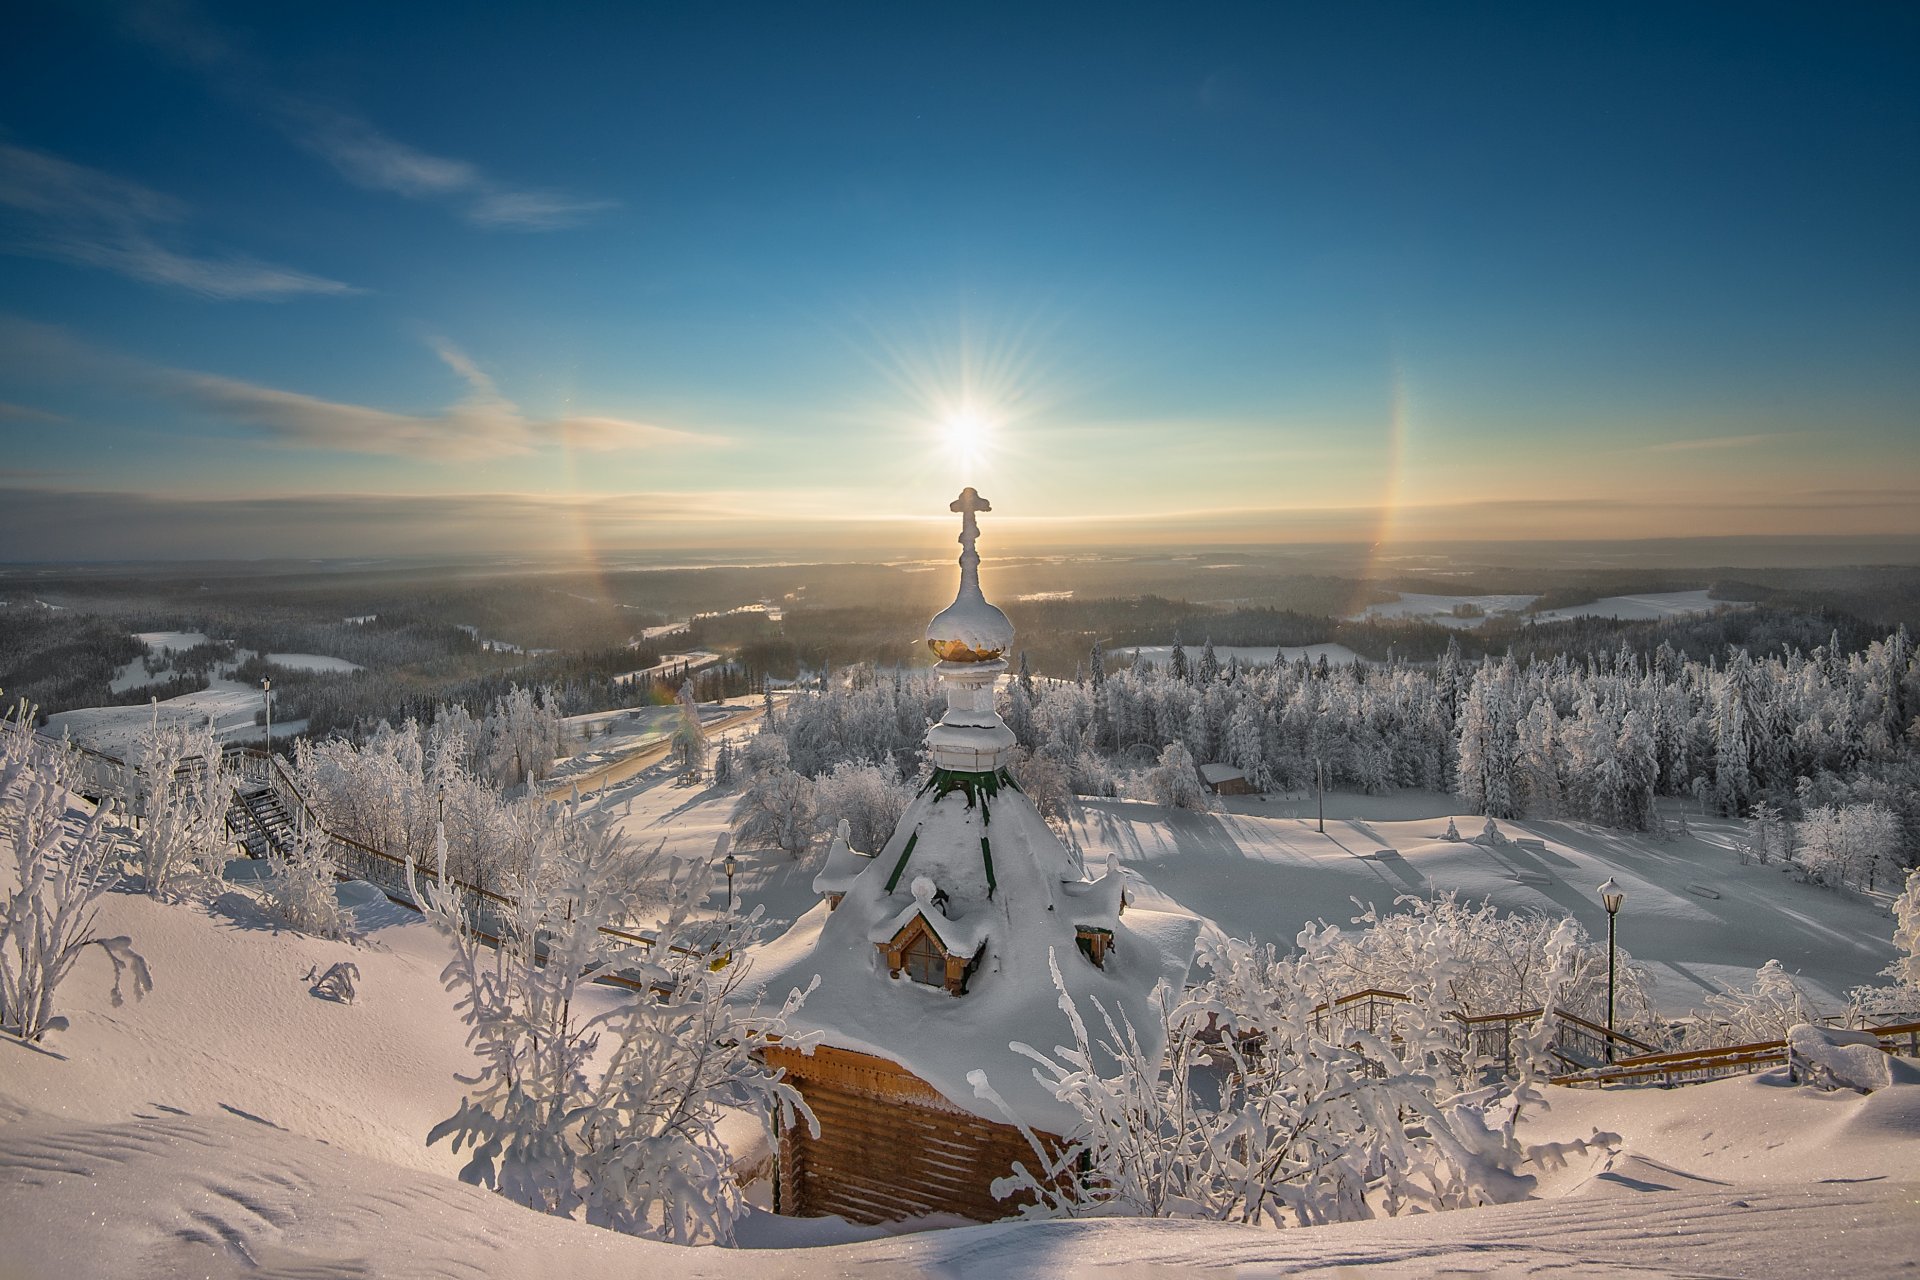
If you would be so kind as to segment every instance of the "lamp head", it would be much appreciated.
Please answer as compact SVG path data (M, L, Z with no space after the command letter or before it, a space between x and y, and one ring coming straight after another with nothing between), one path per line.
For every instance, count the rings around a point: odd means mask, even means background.
M1602 902L1610 916L1618 913L1624 901L1624 891L1613 878L1609 877L1598 889Z

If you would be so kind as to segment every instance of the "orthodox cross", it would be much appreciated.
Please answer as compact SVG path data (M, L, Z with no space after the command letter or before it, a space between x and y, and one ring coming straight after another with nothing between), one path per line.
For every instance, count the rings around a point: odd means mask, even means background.
M963 515L962 530L958 540L963 548L960 564L963 572L963 585L972 584L977 594L977 569L979 559L975 546L979 532L975 513L992 511L991 504L969 485L950 506L950 510Z

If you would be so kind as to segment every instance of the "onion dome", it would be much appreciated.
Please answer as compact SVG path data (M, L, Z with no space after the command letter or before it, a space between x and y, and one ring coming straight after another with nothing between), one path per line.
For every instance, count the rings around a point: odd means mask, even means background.
M930 621L925 634L928 647L942 660L954 663L980 663L1000 659L1013 642L1013 626L1003 612L985 600L978 582L979 557L975 548L978 532L975 513L992 510L989 503L968 486L949 508L964 516L959 541L963 548L959 561L962 575L955 601Z

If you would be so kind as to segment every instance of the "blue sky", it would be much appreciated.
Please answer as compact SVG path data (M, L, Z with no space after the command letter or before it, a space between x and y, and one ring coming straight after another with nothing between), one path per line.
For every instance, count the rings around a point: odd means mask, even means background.
M1188 540L1920 533L1920 20L1909 6L640 6L54 4L20 13L0 64L0 472L7 540L36 556L833 544L885 550L908 517L940 516L958 483L977 482L1022 538Z

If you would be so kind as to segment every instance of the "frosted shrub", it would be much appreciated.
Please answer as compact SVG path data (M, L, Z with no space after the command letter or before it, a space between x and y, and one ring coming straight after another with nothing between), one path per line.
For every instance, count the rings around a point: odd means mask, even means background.
M615 836L594 833L542 844L526 882L518 884L498 948L490 948L472 932L460 894L440 881L414 887L428 917L453 943L455 956L441 975L466 1023L479 1066L459 1110L427 1135L472 1154L459 1176L539 1211L681 1243L732 1243L734 1223L747 1207L717 1130L724 1109L755 1113L772 1134L799 1115L814 1123L796 1091L754 1056L768 1038L783 1036L800 994L772 1017L742 1012L732 1001L748 972L743 960L713 968L706 953L673 947L708 888L705 867L686 867L674 876L669 916L644 957L599 930L623 919L639 904L631 887L648 875ZM578 998L590 982L616 972L638 987L605 1012L589 1013L598 1002ZM757 939L756 921L729 940L736 954Z
M265 882L265 895L272 912L296 930L323 938L344 938L352 922L351 914L340 904L336 890L337 877L328 837L315 829L298 836L284 858L276 859L272 875Z
M1551 918L1535 912L1503 912L1489 902L1471 904L1446 891L1430 899L1408 895L1397 900L1395 912L1383 914L1369 906L1353 918L1357 931L1331 930L1325 937L1325 961L1318 969L1330 982L1327 999L1370 987L1415 995L1438 991L1448 1010L1475 1015L1554 1005L1597 1022L1605 1019L1608 950L1603 942L1594 942L1576 920ZM1657 1034L1660 1023L1652 1004L1651 973L1620 948L1616 976L1616 1026L1644 1037ZM1556 945L1563 945L1567 971L1549 998L1549 981L1555 973Z
M76 826L68 816L68 792L76 771L72 756L36 743L28 730L31 716L23 704L10 719L0 721L0 835L10 847L12 888L0 903L0 1029L29 1042L41 1039L48 1031L64 1029L67 1020L54 1013L54 994L86 946L100 946L114 966L113 1004L121 1004L121 979L129 975L136 998L152 988L146 963L125 936L102 938L96 933L97 900L118 881L120 857L107 828L108 808L103 804Z
M1748 989L1730 988L1726 993L1707 996L1704 1018L1716 1043L1732 1045L1784 1040L1792 1026L1818 1021L1817 1010L1808 995L1792 980L1778 960L1771 960L1757 971Z
M1611 1135L1531 1150L1516 1142L1513 1129L1523 1106L1539 1100L1531 1071L1552 1031L1536 1026L1517 1086L1453 1093L1435 1083L1435 1036L1415 1034L1396 1044L1361 1026L1317 1026L1314 970L1326 957L1311 941L1301 956L1281 957L1273 948L1227 939L1203 944L1202 963L1212 976L1178 1001L1163 983L1153 1000L1166 1024L1168 1050L1164 1061L1148 1061L1131 1024L1094 1002L1101 1031L1091 1034L1075 1002L1060 988L1074 1043L1048 1054L1016 1044L1036 1065L1036 1074L1080 1120L1065 1149L1050 1152L1029 1132L1037 1166L1020 1165L993 1186L996 1196L1029 1198L1028 1216L1110 1215L1202 1218L1279 1226L1315 1224L1522 1199L1536 1184L1526 1165L1550 1167L1571 1152L1618 1141ZM998 1101L990 1081L978 1071L969 1078L982 1098Z
M231 843L224 824L234 789L234 777L226 764L211 722L198 726L160 723L157 714L152 726L141 734L136 747L135 764L143 812L133 840L133 863L151 897L167 900L196 895L217 884Z

